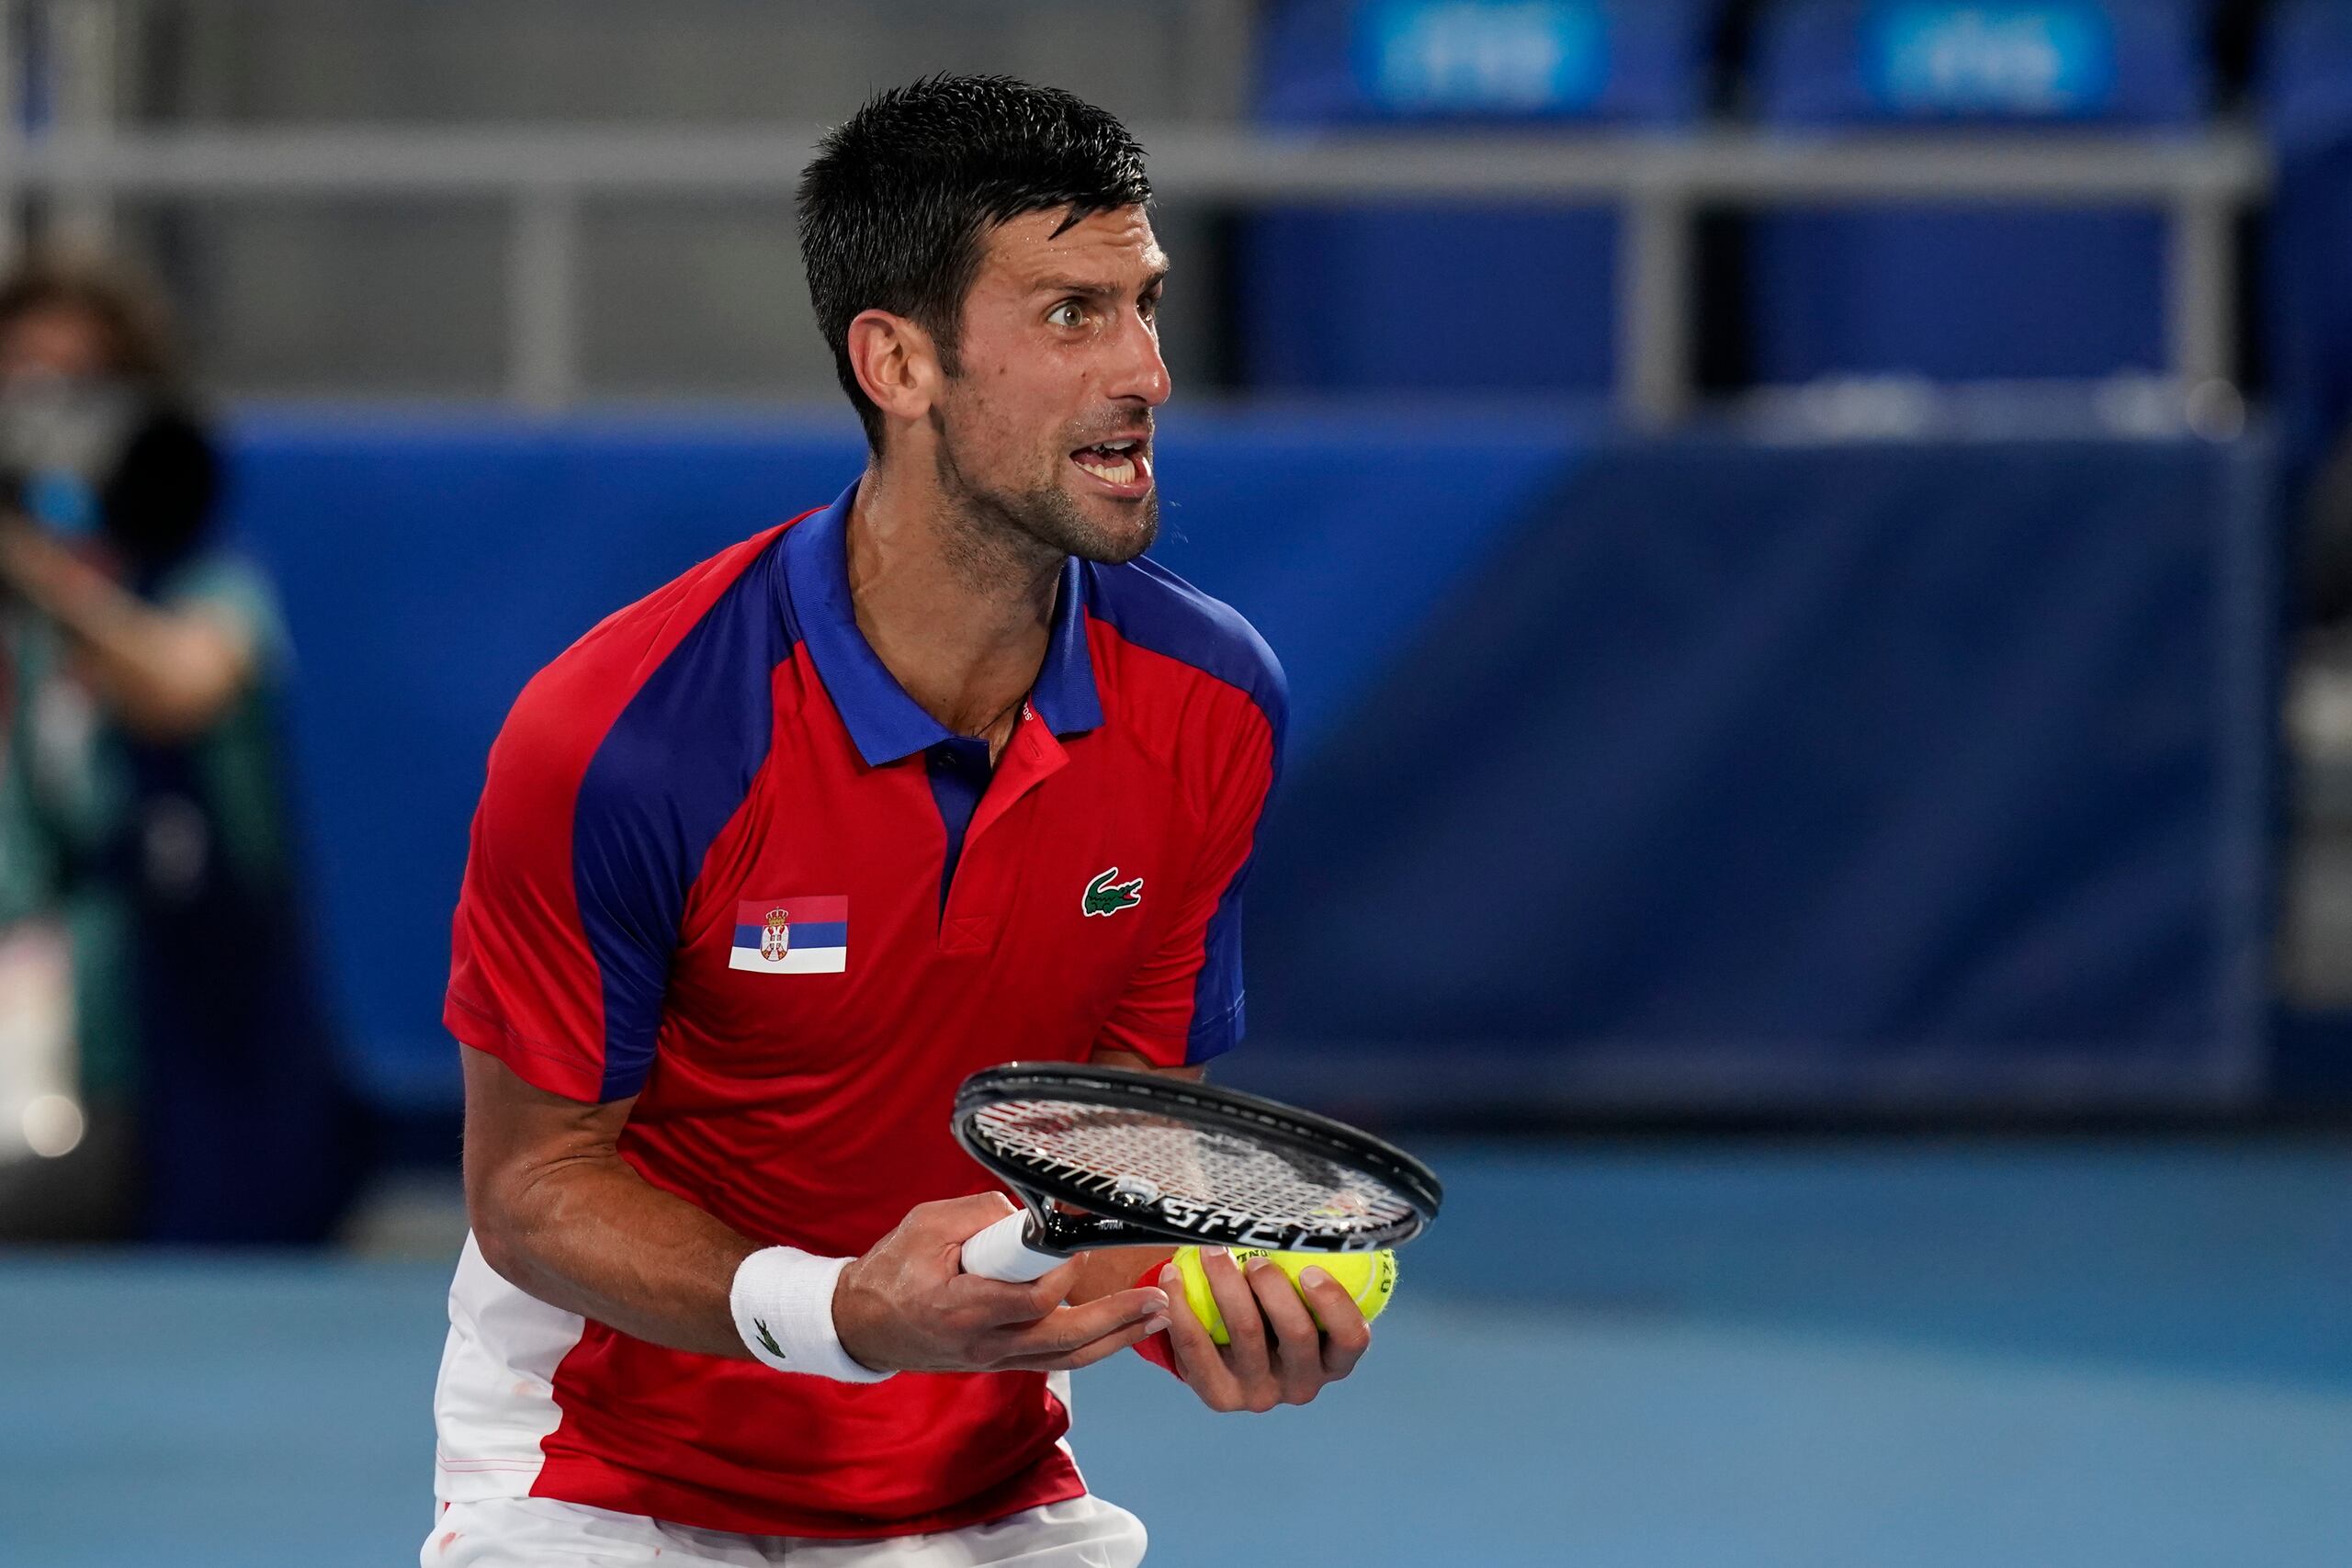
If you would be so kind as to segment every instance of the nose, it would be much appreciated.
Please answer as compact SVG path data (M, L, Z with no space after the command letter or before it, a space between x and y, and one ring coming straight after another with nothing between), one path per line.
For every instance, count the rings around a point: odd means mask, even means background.
M1173 385L1155 329L1140 313L1130 313L1124 322L1112 385L1107 389L1114 399L1136 400L1153 410L1169 400Z

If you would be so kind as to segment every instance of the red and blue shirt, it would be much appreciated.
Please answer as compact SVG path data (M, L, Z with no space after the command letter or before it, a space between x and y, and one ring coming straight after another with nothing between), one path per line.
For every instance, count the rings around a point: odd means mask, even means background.
M855 625L843 536L855 489L827 508L741 544L601 624L528 684L492 750L455 925L447 1027L540 1089L586 1102L636 1097L618 1151L640 1174L756 1240L833 1256L863 1253L917 1203L991 1188L946 1131L955 1087L977 1068L1013 1059L1078 1059L1116 1046L1166 1066L1205 1061L1241 1037L1240 896L1281 749L1284 699L1280 666L1242 617L1149 561L1064 566L1045 663L1001 757L944 729L897 684ZM536 1301L490 1271L470 1241L458 1272L437 1404L441 1496L538 1495L755 1535L864 1536L948 1529L1081 1493L1066 1445L1066 1385L1039 1374L912 1375L854 1386L656 1347Z

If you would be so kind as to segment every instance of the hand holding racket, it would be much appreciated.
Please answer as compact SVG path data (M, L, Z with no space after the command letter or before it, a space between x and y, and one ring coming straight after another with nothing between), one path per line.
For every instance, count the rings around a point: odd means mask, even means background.
M1152 1074L1082 1065L1019 1062L975 1073L959 1089L951 1128L963 1148L1014 1189L1025 1208L968 1238L961 1256L966 1271L1003 1281L1035 1280L1085 1248L1164 1243L1336 1252L1393 1247L1418 1235L1437 1214L1443 1192L1433 1172L1408 1154L1344 1123L1230 1089Z
M1039 1280L1088 1247L1190 1242L1332 1252L1376 1250L1416 1235L1436 1213L1441 1194L1433 1175L1411 1157L1343 1124L1229 1090L1146 1073L1062 1064L1016 1064L975 1074L959 1090L952 1129L963 1146L1016 1190L1026 1208L989 1224L977 1217L1001 1201L991 1193L917 1205L897 1229L840 1273L832 1314L842 1349L868 1369L953 1371L1059 1370L1089 1365L1159 1329L1196 1339L1197 1393L1216 1409L1259 1408L1306 1400L1363 1347L1316 1347L1317 1328L1294 1296L1266 1309L1290 1321L1283 1338L1303 1340L1295 1356L1279 1356L1259 1337L1222 1353L1191 1313L1170 1314L1167 1280L1066 1306ZM943 1236L956 1238L964 1270L939 1275ZM1227 1295L1241 1281L1222 1258L1211 1269ZM1256 1323L1237 1294L1225 1311ZM1250 1365L1209 1366L1221 1356Z

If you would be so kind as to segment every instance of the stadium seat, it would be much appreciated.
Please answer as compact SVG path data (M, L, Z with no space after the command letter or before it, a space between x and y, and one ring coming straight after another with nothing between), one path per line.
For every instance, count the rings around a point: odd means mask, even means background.
M1590 209L1532 210L1521 207L1409 207L1274 210L1246 220L1238 238L1246 378L1260 389L1594 391L1612 379L1616 216ZM1683 125L1702 110L1712 36L1723 0L1278 0L1269 6L1261 38L1260 118L1282 127L1534 129Z
M2164 368L2165 220L2155 211L1966 206L1785 212L1758 217L1751 226L1747 276L1755 378L1779 384L1841 375L1914 374L1941 380L2086 378ZM2210 92L2205 50L2208 0L2038 0L2034 3L1936 0L1785 0L1759 18L1754 85L1761 119L1790 133L1956 126L2015 132L2031 128L2185 130L2201 121Z

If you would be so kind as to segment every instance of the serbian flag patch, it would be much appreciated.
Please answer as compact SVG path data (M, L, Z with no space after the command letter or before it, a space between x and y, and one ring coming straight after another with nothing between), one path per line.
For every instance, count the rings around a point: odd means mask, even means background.
M779 974L843 973L846 969L848 898L844 896L775 898L740 903L729 964L731 969Z

